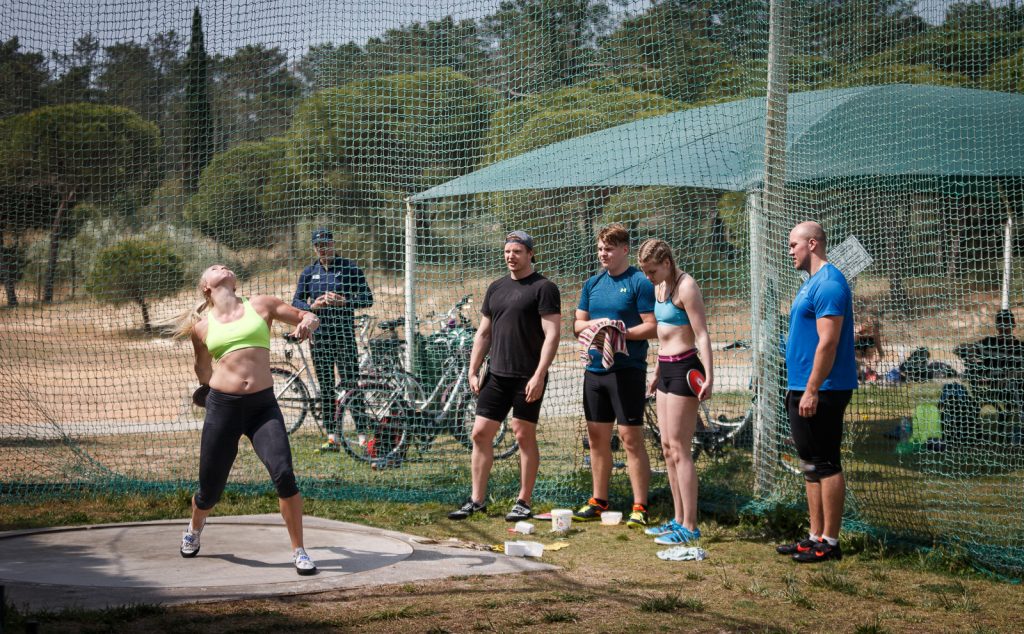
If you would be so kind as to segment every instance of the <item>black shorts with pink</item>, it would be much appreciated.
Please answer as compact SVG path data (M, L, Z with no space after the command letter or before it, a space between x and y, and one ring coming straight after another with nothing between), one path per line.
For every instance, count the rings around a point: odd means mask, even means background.
M681 354L668 356L660 355L658 359L659 367L659 380L657 386L657 390L664 393L688 397L698 397L691 388L687 376L690 370L697 370L704 376L705 369L697 354L696 348L691 350Z

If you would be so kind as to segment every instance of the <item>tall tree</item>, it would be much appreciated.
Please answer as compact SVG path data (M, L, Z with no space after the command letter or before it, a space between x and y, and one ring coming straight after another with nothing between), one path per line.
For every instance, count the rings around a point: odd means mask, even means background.
M99 40L90 33L86 33L73 42L71 53L52 52L51 58L56 68L57 78L50 84L50 95L48 101L54 103L95 102L99 95L95 83L99 65L99 56L101 48Z
M293 111L301 97L302 84L290 69L287 55L279 48L257 44L240 47L232 56L215 58L212 67L213 106L218 136L217 151L243 141L259 141L287 131Z
M588 77L594 70L591 66L594 56L596 40L611 30L613 22L610 6L615 0L503 0L497 12L481 20L482 37L492 51L498 75L495 79L499 88L515 95L532 94L570 85Z
M13 37L5 42L0 42L0 119L31 110L44 104L45 100L45 90L49 75L44 55L40 53L24 52L20 50L20 43L18 37Z
M194 10L191 31L191 37L185 64L185 120L182 149L183 158L182 175L185 193L194 193L197 189L202 171L210 161L213 153L213 125L208 74L208 60L205 49L200 10L198 6Z
M145 202L158 180L160 137L157 127L125 108L94 104L69 104L60 106L48 106L0 121L0 191L13 192L51 203L47 208L50 246L43 301L52 302L57 258L61 239L65 237L68 220L75 205L87 201L134 208Z

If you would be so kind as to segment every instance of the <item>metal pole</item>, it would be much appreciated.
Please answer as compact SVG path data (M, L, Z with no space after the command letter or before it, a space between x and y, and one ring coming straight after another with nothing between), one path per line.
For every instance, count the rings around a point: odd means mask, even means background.
M410 198L406 198L405 239L405 277L404 281L405 303L405 325L404 329L406 344L405 366L408 372L413 373L415 358L416 315L414 289L415 271L416 219L414 206Z
M1012 229L1013 223L1012 216L1008 214L1006 220L1004 238L1004 250L1003 257L1004 261L1003 282L1002 287L1001 308L1005 310L1010 308L1009 300L1011 277L1012 253Z
M755 288L762 293L764 289L760 282L773 275L774 269L769 262L768 249L775 245L773 226L784 221L788 90L788 0L771 0L769 32L763 196L759 202L759 225L751 236L751 257L757 259L756 267L752 259L752 274L756 271L759 279ZM763 368L768 356L755 353L757 361L754 370L760 378L756 432L758 436L754 457L755 491L756 495L772 495L775 465L775 430L766 428L776 417L764 415L769 411L774 412L779 392L775 387L779 377ZM772 297L763 296L751 302L752 319L755 323L769 315L773 316L778 313L778 294L773 292ZM753 343L754 350L767 349L776 333L757 327L757 338ZM762 244L755 245L755 239Z

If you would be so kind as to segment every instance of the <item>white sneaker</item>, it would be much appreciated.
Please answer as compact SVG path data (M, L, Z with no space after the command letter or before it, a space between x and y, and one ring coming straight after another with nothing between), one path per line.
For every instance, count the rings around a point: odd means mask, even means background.
M304 576L316 574L317 568L315 564L305 551L304 548L297 548L294 553L293 560L297 573Z
M193 558L199 553L200 547L200 532L186 529L186 530L183 534L180 550L181 556L185 558Z

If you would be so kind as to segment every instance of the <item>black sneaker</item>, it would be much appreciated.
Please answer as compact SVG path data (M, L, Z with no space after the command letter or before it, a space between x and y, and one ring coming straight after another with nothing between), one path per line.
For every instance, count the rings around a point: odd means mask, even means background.
M815 544L813 548L807 551L793 555L794 560L801 563L814 563L832 560L842 560L842 552L839 545L830 545L823 540Z
M529 504L520 499L513 505L509 513L505 517L506 522L514 522L523 521L532 518L533 514Z
M790 556L809 551L815 546L818 542L808 537L802 540L792 543L780 545L776 546L776 553L783 555L790 555Z
M462 520L466 519L475 513L485 513L487 508L485 504L479 504L469 499L458 509L449 513L447 517L451 520Z

